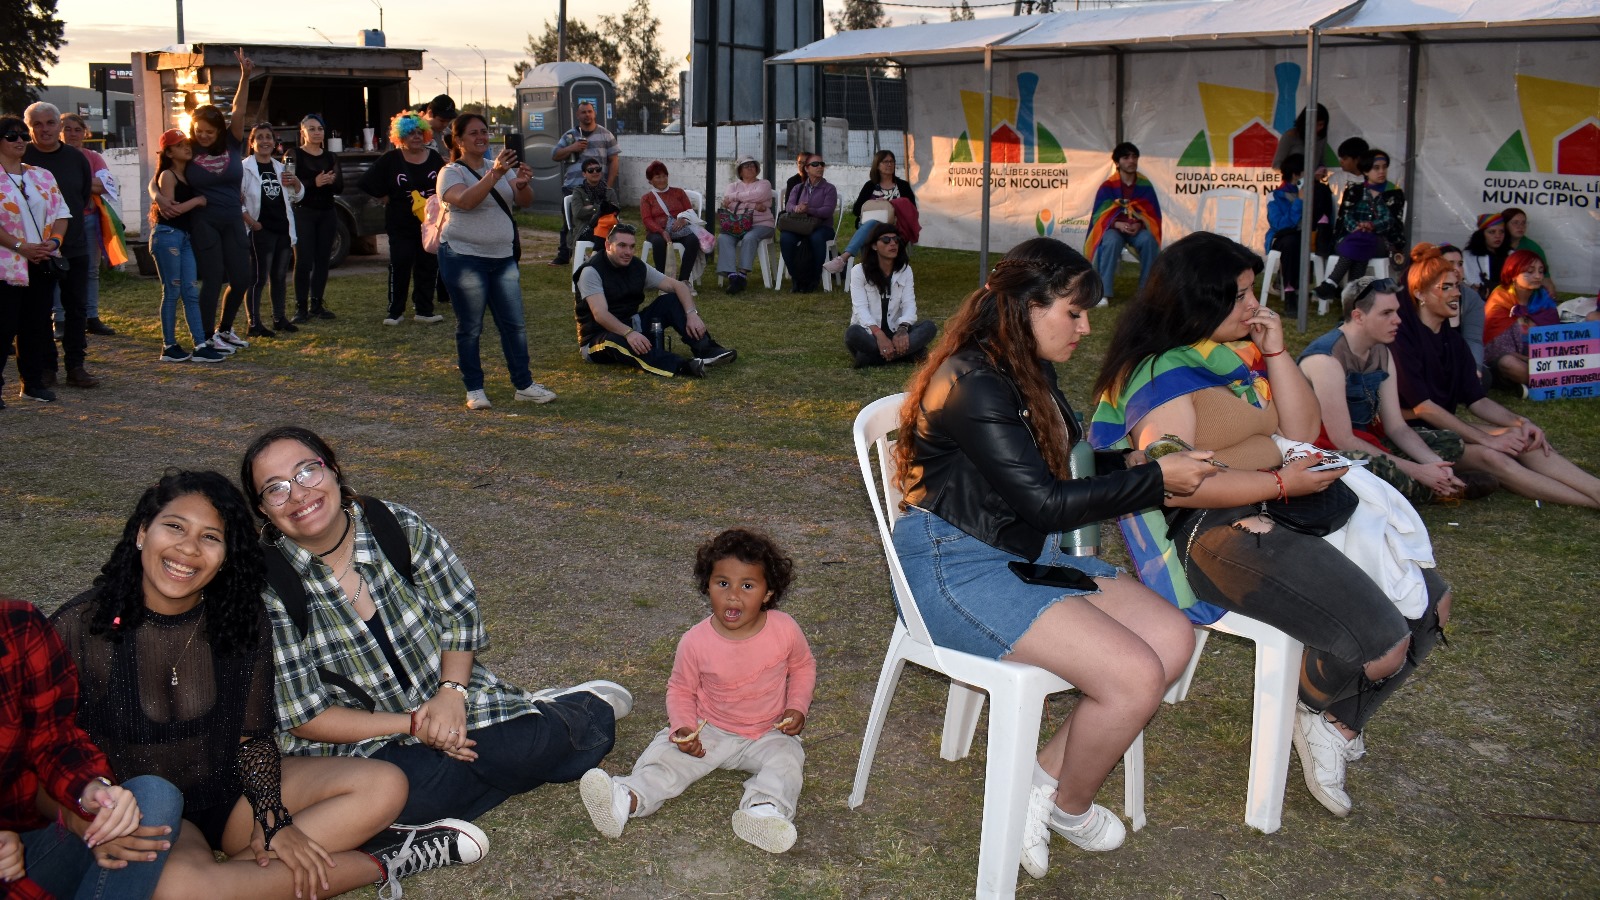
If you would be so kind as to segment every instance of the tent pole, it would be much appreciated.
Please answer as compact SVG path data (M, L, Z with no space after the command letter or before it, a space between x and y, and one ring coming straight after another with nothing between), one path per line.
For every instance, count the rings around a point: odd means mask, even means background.
M1306 148L1301 187L1301 197L1303 202L1298 279L1299 287L1297 326L1301 334L1308 330L1309 308L1314 286L1310 284L1311 248L1314 227L1315 173L1322 160L1309 157L1316 148L1316 124L1319 80L1320 30L1318 22L1308 32L1307 53L1308 92L1304 108L1307 112L1305 119L1312 132L1305 142ZM1268 286L1263 284L1262 291L1263 297L1267 292Z
M1125 95L1125 56L1121 49L1114 51L1114 104L1116 143L1121 144L1125 139L1124 107Z
M985 87L984 108L983 164L982 203L980 233L979 280L980 284L987 279L989 268L988 262L991 215L991 174L992 170L991 145L993 126L993 46L984 46Z
M720 23L720 5L718 0L710 0L709 15L711 27L710 57L707 61L706 69L708 84L709 114L707 118L705 178L703 197L703 209L716 209L716 177L719 123L722 119L721 91L728 91L731 114L731 86L724 87L719 77L719 65L721 28ZM683 135L686 142L688 128L683 128ZM686 274L680 272L678 276L682 277ZM732 37L730 25L730 42Z
M1417 100L1421 45L1415 34L1410 34L1408 46L1408 84L1405 150L1404 183L1412 197L1419 197L1416 181ZM1416 205L1415 201L1406 203L1404 229L1408 239L1412 233Z
M771 62L765 62L762 68L763 82L763 117L762 144L760 152L761 166L760 171L768 175L769 180L775 180L776 150L776 85ZM765 22L763 56L764 60L769 59L775 54L776 0L765 0ZM796 80L799 75L798 67L791 67Z

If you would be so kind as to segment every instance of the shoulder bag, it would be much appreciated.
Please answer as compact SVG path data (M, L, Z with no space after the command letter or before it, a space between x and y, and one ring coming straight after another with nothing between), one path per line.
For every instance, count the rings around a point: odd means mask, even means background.
M808 236L814 232L818 225L820 219L807 213L797 213L785 211L779 214L776 221L778 231L791 233L802 236ZM810 185L803 185L804 197L809 198L810 192Z

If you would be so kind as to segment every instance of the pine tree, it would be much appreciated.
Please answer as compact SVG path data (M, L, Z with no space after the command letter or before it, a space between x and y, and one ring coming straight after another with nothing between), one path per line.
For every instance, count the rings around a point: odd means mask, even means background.
M533 64L525 60L521 60L514 64L513 69L513 73L507 77L511 87L516 88L526 77L529 71L533 68Z
M836 32L870 29L888 27L891 21L878 0L845 0L842 9L830 15L830 21Z
M20 115L27 105L37 99L36 88L42 88L45 69L60 61L56 52L64 43L64 24L57 16L57 0L8 0L0 3L0 35L6 35L0 42L0 110Z
M674 75L666 55L657 41L661 23L652 13L649 0L634 0L632 5L621 18L602 17L602 32L614 43L627 74L618 84L618 118L627 123L629 129L639 126L658 127L665 123L676 88Z
M959 6L952 5L950 9L950 21L971 21L975 19L975 15L973 10L970 5L969 0L961 0Z
M619 60L612 48L604 20L599 28L592 28L578 20L569 18L566 27L566 38L567 60L592 64L599 68L615 82L620 69ZM558 61L558 36L556 22L547 19L543 34L537 40L529 33L525 51L534 61L541 64Z

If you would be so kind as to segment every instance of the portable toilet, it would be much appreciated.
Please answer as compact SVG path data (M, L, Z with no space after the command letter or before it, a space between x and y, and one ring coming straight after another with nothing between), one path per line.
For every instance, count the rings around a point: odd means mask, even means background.
M562 135L576 125L576 109L580 102L591 102L595 105L597 123L615 133L615 84L602 70L588 63L567 61L541 64L533 67L517 87L518 122L524 137L525 159L534 172L535 209L561 212L561 185L567 164L552 160L551 152Z

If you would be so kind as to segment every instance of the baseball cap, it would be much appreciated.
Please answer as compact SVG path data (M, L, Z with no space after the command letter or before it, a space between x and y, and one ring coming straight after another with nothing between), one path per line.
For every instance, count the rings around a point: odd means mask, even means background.
M161 150L164 150L188 140L188 136L182 131L175 129L171 129L164 132L159 139L159 146Z

